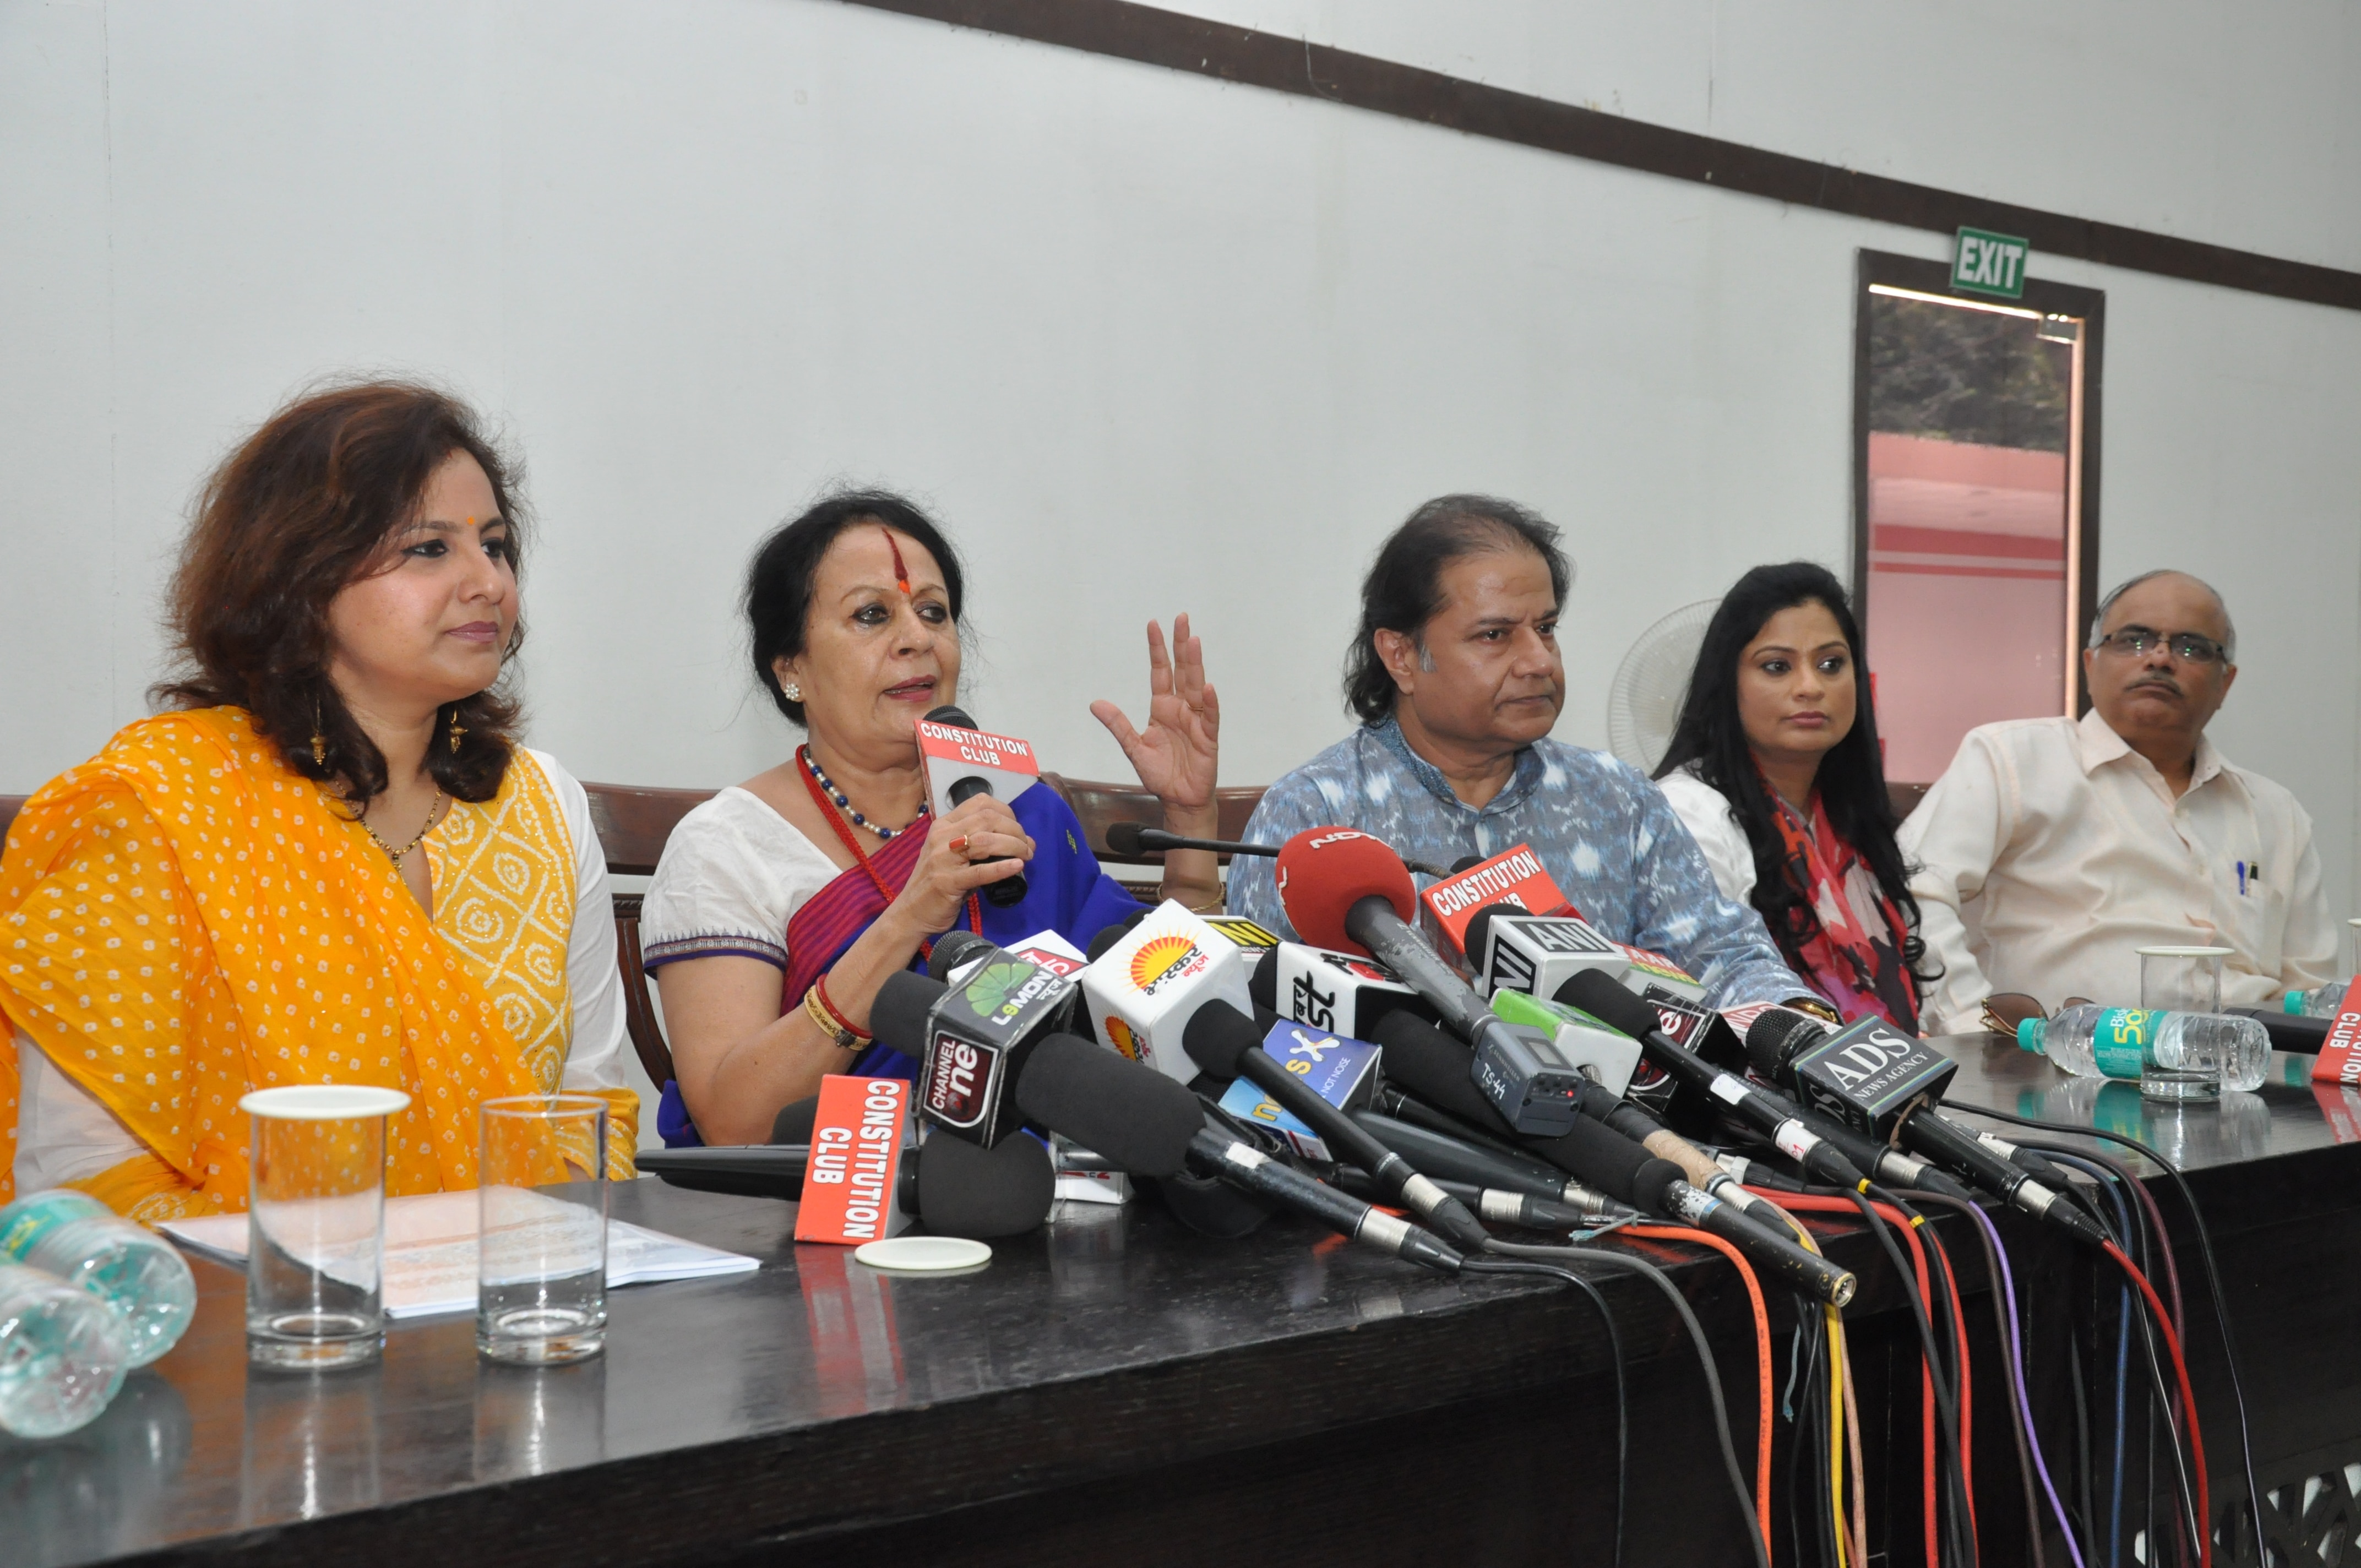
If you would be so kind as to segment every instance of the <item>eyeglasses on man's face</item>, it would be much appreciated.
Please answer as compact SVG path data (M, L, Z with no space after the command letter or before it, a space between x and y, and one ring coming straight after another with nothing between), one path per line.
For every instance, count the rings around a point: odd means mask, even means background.
M2132 658L2144 657L2153 647L2165 646L2175 659L2191 664L2211 664L2225 662L2226 651L2223 644L2198 633L2183 631L2168 634L2142 626L2126 626L2102 640L2098 645L2117 655Z

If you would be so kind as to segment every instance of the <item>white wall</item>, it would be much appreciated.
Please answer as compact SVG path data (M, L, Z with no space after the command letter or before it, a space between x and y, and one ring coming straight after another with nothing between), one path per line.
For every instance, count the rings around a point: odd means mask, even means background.
M1334 677L1367 553L1416 500L1445 488L1488 488L1532 503L1566 528L1582 571L1571 608L1569 739L1603 744L1605 680L1642 628L1763 558L1849 556L1851 255L1863 246L1940 258L1943 238L1721 193L1326 105L816 0L702 0L697 4L12 4L0 6L0 790L27 790L138 713L158 658L153 600L193 485L222 451L308 377L350 367L428 372L478 400L524 451L543 534L527 588L533 735L589 778L709 785L775 762L789 734L749 696L730 605L758 533L839 477L903 486L938 508L971 555L981 657L969 706L1075 775L1123 776L1088 699L1143 700L1139 623L1185 607L1197 613L1227 711L1226 777L1264 782L1345 730ZM1930 15L1899 22L1908 59L1883 65L1861 11L1603 7L1287 7L1272 0L1243 19L1361 27L1333 41L1933 182L2361 267L2355 189L2354 23L2334 7L2280 13L2252 40L2226 39L2206 7L2109 8L2048 51L2004 4L1976 11L2019 41L1970 50ZM2234 755L2286 781L2312 806L2339 909L2351 903L2361 591L2360 316L2037 257L2033 272L2108 291L2103 573L2172 561L2219 580L2241 615L2246 676L2217 731ZM2157 56L2213 63L2193 129L2161 126L2182 104ZM1989 157L1928 127L1997 93Z

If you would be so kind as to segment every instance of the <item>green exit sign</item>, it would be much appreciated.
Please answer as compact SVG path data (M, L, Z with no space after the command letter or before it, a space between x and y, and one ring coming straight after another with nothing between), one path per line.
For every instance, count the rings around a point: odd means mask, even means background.
M2021 299L2030 248L2026 239L1963 226L1958 230L1954 265L1950 280L1952 289L2013 300Z

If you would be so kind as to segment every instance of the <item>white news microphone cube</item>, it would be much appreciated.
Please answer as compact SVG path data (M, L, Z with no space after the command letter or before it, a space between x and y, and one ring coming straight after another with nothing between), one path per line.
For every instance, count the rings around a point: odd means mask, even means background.
M1093 1031L1102 1043L1185 1084L1201 1071L1185 1049L1183 1033L1197 1009L1213 999L1225 1002L1251 1019L1252 1012L1245 961L1237 946L1175 900L1159 906L1101 959L1082 970L1080 979Z
M1275 1007L1282 1016L1331 1034L1361 1040L1372 1039L1378 1023L1392 1011L1406 1010L1429 1022L1440 1021L1434 1008L1410 987L1371 959L1285 941L1275 951Z
M1558 990L1577 972L1595 969L1620 981L1631 965L1628 955L1585 921L1575 916L1497 916L1491 919L1481 976L1487 995L1493 990L1510 990L1554 1001Z

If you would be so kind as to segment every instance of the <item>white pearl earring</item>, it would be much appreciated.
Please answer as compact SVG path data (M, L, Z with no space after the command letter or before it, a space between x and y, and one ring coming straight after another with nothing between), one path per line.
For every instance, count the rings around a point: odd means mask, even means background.
M790 682L782 686L782 694L785 700L792 702L801 702L802 693L798 684Z

